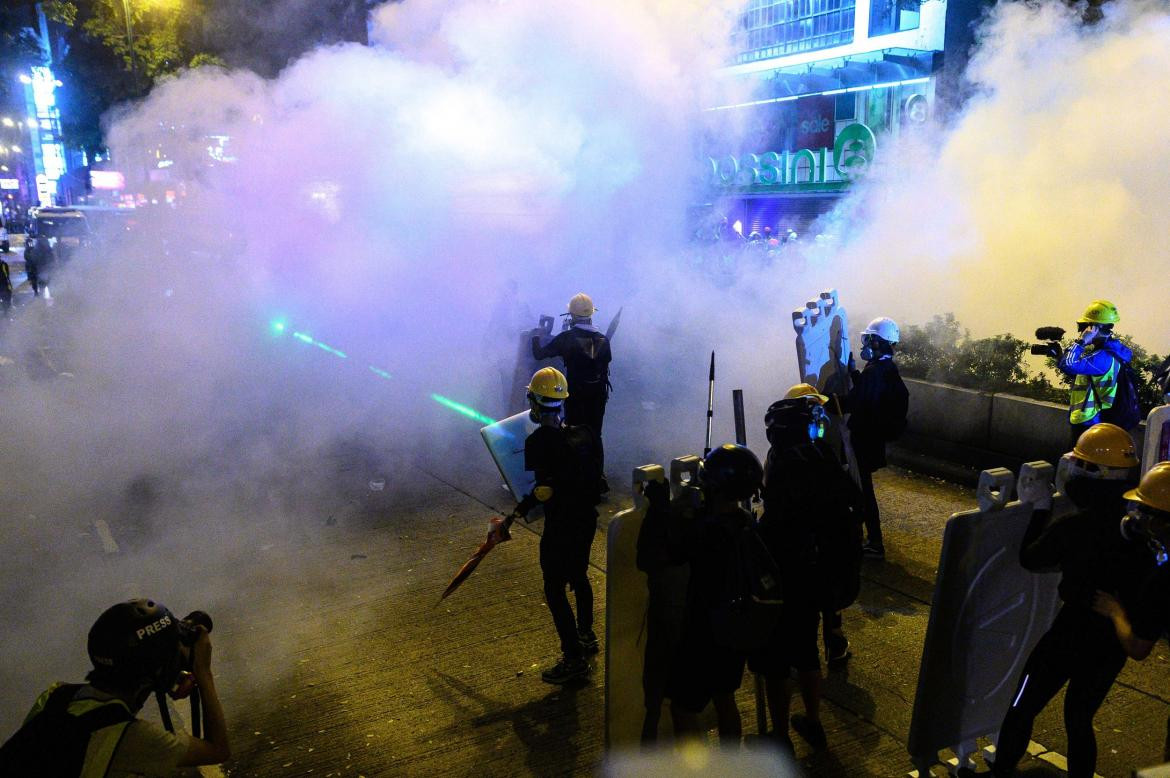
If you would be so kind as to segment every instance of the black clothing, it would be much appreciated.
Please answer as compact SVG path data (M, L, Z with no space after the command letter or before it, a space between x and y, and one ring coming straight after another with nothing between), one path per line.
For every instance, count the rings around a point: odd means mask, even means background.
M587 574L591 545L597 530L596 491L597 487L595 449L591 432L585 428L541 426L527 437L525 444L525 468L535 474L536 487L552 488L552 497L544 502L545 526L540 545L540 560L545 596L560 642L562 652L567 659L578 659L583 656L576 632L592 630L593 621L593 593ZM534 493L525 496L516 511L525 516L538 501ZM577 608L575 619L565 591L566 585L574 590Z
M1084 615L1069 615L1076 611L1066 605L1059 613L1053 625L1037 644L1026 662L1013 696L1013 703L1004 718L996 748L995 775L1009 775L1024 754L1031 736L1034 719L1067 681L1064 709L1064 718L1068 743L1068 775L1072 778L1091 778L1095 768L1097 749L1092 720L1126 660L1126 655L1113 634L1105 634L1088 624ZM1104 621L1103 617L1090 613L1094 618Z
M1152 619L1160 624L1160 614L1147 613L1142 604L1146 586L1154 571L1153 559L1144 545L1126 540L1120 533L1120 520L1126 508L1121 493L1134 485L1130 482L1072 478L1064 488L1079 512L1050 522L1050 510L1035 511L1025 533L1020 552L1021 565L1036 572L1059 568L1062 574L1058 590L1064 604L1048 632L1041 638L1025 665L1003 723L997 745L996 772L1009 775L1027 748L1034 718L1067 681L1064 714L1069 747L1068 760L1069 776L1093 776L1096 759L1096 744L1092 719L1127 658L1109 619L1092 611L1092 600L1097 589L1111 594L1122 603L1137 631L1148 632Z
M11 304L13 291L11 282L9 265L6 261L0 260L0 304L3 308L4 313L7 313Z
M27 278L35 296L38 296L40 287L39 281L42 251L40 239L35 239L26 246L24 253L25 270Z
M908 391L892 358L882 358L868 362L863 371L852 372L853 383L843 408L850 414L848 425L851 443L858 467L865 507L864 520L867 540L870 545L880 549L884 547L880 523L880 517L872 480L872 473L886 465L886 444L898 437L905 428L908 409Z
M559 357L563 360L569 387L569 396L565 403L565 420L568 425L588 427L596 436L598 457L602 473L604 473L604 452L602 442L602 427L609 389L609 365L612 360L609 341L603 334L592 329L575 326L556 335L547 345L542 347L537 336L532 339L532 355L537 360Z
M763 494L764 511L759 530L780 569L785 602L783 619L766 646L752 657L752 668L760 672L787 672L789 667L802 671L819 669L817 630L820 611L837 611L853 603L860 587L861 546L860 531L861 495L827 443L823 441L770 450L766 463Z
M587 575L591 545L597 529L597 522L595 518L565 531L550 532L547 526L540 542L540 564L543 577L544 594L559 638L562 652L566 658L581 658L583 653L576 633L591 631L593 626L593 592ZM566 594L566 585L574 591L577 609L575 618Z
M886 443L897 438L904 431L908 409L908 391L892 358L870 361L862 371L853 371L853 385L846 399L844 410L850 414L848 425L854 450L860 470L872 472L886 465Z
M686 559L691 566L687 589L686 615L681 638L671 665L666 695L676 705L687 711L699 713L713 697L734 692L740 686L746 657L743 651L717 644L710 618L724 592L735 561L735 534L754 518L741 508L732 508L722 513L713 515L704 510L682 512L679 518L687 523L678 539L681 545L672 556Z
M532 345L533 358L539 360L557 357L563 359L571 398L574 392L588 384L593 384L605 387L608 381L608 368L612 359L609 343L603 333L575 326L558 334L545 346L541 346L538 338L533 338Z

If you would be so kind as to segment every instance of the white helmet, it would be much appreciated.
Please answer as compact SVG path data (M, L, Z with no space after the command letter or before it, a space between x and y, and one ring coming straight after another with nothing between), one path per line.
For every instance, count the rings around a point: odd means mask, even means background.
M577 294L569 301L568 308L568 313L572 316L582 318L590 318L596 310L592 300L588 295L582 292Z
M900 330L896 322L890 318L886 317L879 317L872 320L862 332L863 336L869 334L875 335L892 344L900 341Z

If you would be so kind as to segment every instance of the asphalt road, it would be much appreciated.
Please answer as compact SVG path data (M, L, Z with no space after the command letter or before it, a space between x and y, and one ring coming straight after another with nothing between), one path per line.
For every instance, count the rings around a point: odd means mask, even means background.
M292 466L336 471L337 493L308 500L296 493L295 482L246 495L248 520L232 524L212 519L162 533L149 505L136 511L98 501L84 509L58 504L51 521L22 512L23 505L45 505L19 477L10 452L0 457L0 480L10 509L0 531L4 549L19 548L0 573L5 641L0 663L0 729L11 732L40 688L53 679L76 679L85 672L84 631L104 603L148 592L180 611L201 607L215 616L216 669L230 721L236 757L224 768L232 775L587 775L598 771L603 759L603 676L600 660L590 684L563 690L542 683L538 672L556 660L556 643L541 595L535 532L518 528L514 542L499 547L455 595L439 605L439 592L482 537L492 510L510 507L486 456L462 458L458 472L368 443L350 442ZM862 599L846 612L845 626L855 651L847 671L828 675L824 716L832 749L817 756L796 739L805 774L897 776L910 770L905 745L943 524L949 514L973 505L969 489L899 471L883 471L877 482L887 528L887 561L867 564ZM1097 718L1101 775L1118 776L1159 759L1170 692L1164 643L1148 661L1128 665ZM1056 763L1065 749L1059 698L1039 720L1033 737ZM604 612L605 539L598 535L591 570L600 621ZM755 730L750 682L739 693L747 733ZM1031 759L1025 775L1060 774L1050 763ZM602 520L626 504L619 489ZM108 532L94 521L104 515Z

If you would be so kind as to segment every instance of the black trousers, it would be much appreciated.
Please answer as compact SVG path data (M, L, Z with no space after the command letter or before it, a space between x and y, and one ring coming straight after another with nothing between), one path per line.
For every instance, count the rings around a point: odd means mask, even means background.
M572 426L585 426L593 432L596 440L600 469L604 474L604 449L602 441L602 429L607 398L607 389L603 382L597 383L581 383L577 385L570 383L570 393L565 403L565 422Z
M569 527L546 527L540 543L540 563L543 576L544 595L556 629L564 656L571 659L583 657L577 632L591 631L593 626L593 594L587 573L591 547L597 528L596 518L574 520L574 525ZM574 591L577 609L575 617L567 597L566 586Z
M1013 695L1013 702L1004 719L996 746L995 775L1011 775L1026 750L1036 716L1067 682L1064 715L1068 747L1068 775L1072 778L1091 778L1095 770L1097 746L1092 722L1096 712L1126 661L1126 656L1107 620L1092 613L1075 613L1065 606L1048 632L1040 639L1027 661Z
M882 532L880 522L879 510L872 478L873 470L862 467L859 470L860 483L863 501L864 514L864 522L866 533L866 540L871 546L884 547Z

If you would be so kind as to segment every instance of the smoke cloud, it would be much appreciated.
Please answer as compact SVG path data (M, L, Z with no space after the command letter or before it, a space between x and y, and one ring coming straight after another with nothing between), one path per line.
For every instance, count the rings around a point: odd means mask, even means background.
M732 438L728 390L747 390L750 443L763 451L762 410L797 378L789 312L824 288L837 287L857 329L876 314L913 324L950 310L978 336L1070 321L1092 298L1109 297L1122 309L1122 329L1156 352L1167 346L1160 320L1170 248L1157 238L1170 216L1161 107L1169 96L1170 15L1154 5L1114 3L1101 23L1087 29L1062 7L1001 3L986 23L969 71L978 93L950 128L930 128L883 151L879 168L815 229L834 239L800 243L768 267L744 260L732 272L712 274L688 244L691 207L706 200L694 171L702 107L747 97L743 83L717 77L739 2L406 0L374 11L372 46L338 45L312 51L271 80L243 71L198 70L162 84L142 103L111 117L108 140L120 165L143 164L162 148L187 184L180 208L141 214L141 229L110 253L60 275L57 306L24 311L5 331L3 351L18 361L3 376L7 429L0 470L13 521L0 528L4 558L19 560L2 579L6 650L0 670L0 729L11 730L46 677L77 675L77 634L112 600L142 592L210 608L230 601L259 537L321 519L346 501L351 478L320 464L346 445L365 446L363 466L387 474L389 491L411 489L410 461L441 462L451 477L492 478L474 422L434 401L438 394L497 418L519 411L505 402L522 330L584 289L596 299L601 327L622 307L607 435L610 469L620 485L630 466L698 450L702 444L707 353L717 350L720 384L717 438ZM78 573L72 552L99 517L118 524L135 565ZM220 154L236 161L207 168L209 136L228 138ZM40 365L55 379L28 374L25 364Z

